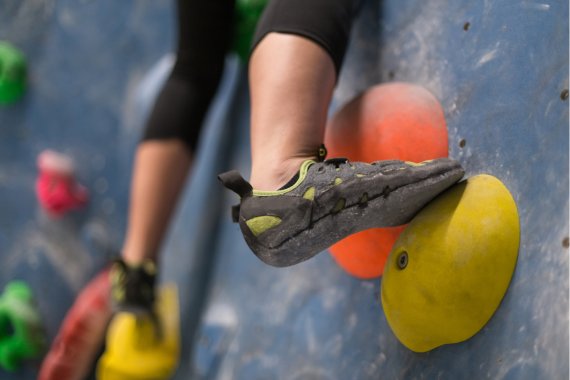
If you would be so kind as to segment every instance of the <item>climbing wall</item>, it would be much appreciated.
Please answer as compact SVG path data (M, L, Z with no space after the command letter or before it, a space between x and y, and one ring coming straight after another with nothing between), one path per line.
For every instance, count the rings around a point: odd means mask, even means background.
M28 88L23 100L0 108L0 263L0 287L14 279L24 280L30 285L36 298L48 339L52 340L75 295L92 276L102 268L120 245L125 226L129 176L133 152L140 130L141 109L135 109L137 96L142 96L136 90L152 66L170 50L172 35L170 1L138 2L134 1L112 2L36 0L16 1L0 1L0 39L9 41L23 51L28 61ZM88 207L59 219L49 218L38 206L34 190L37 175L36 156L45 149L51 149L67 154L74 159L78 178L89 189L91 198ZM39 360L12 374L0 370L0 379L35 379Z
M237 226L224 219L219 226L216 269L193 360L202 378L233 379L494 379L555 379L568 377L568 3L560 2L550 4L527 1L453 3L441 1L366 1L355 27L347 60L335 96L332 112L373 83L399 81L416 83L430 90L442 103L449 129L450 156L462 162L468 176L486 172L500 178L514 195L519 208L522 238L518 263L510 289L497 313L478 335L466 342L443 347L421 355L402 347L388 327L378 296L381 280L365 281L351 278L338 268L328 252L293 268L279 269L265 267L246 249ZM231 166L247 174L249 161L245 128L240 146L235 148ZM237 200L229 191L226 195L227 208Z
M249 174L248 96L244 67L234 58L228 58L223 83L208 118L193 177L185 193L164 248L161 278L179 286L182 327L182 359L175 378L220 379L458 379L568 379L568 148L568 3L524 0L472 2L366 0L355 25L350 46L331 109L331 114L361 91L380 82L403 81L421 85L433 93L442 104L449 129L450 156L462 162L468 176L489 172L504 182L518 203L521 225L521 247L513 281L497 313L478 335L464 343L442 347L426 354L416 354L403 347L389 329L379 299L381 279L363 281L346 275L326 252L296 267L280 269L265 266L248 251L237 226L230 221L228 208L238 200L218 185L214 175L230 167ZM0 110L0 287L14 279L27 280L36 296L48 338L52 340L76 293L120 248L125 228L131 160L146 115L172 62L173 12L172 1L135 1L7 0L0 2L0 40L9 40L26 54L29 67L29 90L21 101ZM45 215L37 205L34 190L37 154L48 148L66 153L76 161L78 179L90 189L91 198L87 208L56 220ZM1 379L35 379L38 362L31 362L13 374L0 371Z

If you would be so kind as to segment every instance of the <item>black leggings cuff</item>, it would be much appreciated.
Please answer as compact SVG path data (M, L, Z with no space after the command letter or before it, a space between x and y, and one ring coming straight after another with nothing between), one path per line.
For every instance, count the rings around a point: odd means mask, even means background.
M259 22L253 39L252 52L267 34L274 32L298 35L309 39L321 46L330 55L338 77L340 72L348 42L352 20L358 8L359 0L271 0Z

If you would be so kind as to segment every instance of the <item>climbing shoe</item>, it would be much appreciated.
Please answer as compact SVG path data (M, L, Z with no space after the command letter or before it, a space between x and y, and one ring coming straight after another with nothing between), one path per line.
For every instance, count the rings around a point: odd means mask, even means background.
M155 297L155 282L157 270L154 262L150 260L146 260L135 266L130 265L119 259L112 264L110 271L111 291L112 304L114 312L128 312L140 315L153 315L153 308Z
M238 222L248 246L266 264L279 267L291 266L308 259L349 235L369 228L398 226L409 222L431 200L463 177L464 171L458 162L446 158L423 162L418 164L400 161L380 161L369 164L349 161L340 157L319 162L310 160L303 162L293 184L276 191L257 191L236 171L227 172L218 176L223 185L241 196L240 204L232 208L233 222Z

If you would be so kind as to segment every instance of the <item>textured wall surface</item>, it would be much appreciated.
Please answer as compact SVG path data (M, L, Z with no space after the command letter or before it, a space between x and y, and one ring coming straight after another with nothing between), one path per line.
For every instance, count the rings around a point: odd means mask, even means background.
M230 58L220 93L210 113L194 173L181 204L163 253L162 279L177 282L181 292L183 356L176 378L233 379L568 379L568 99L560 95L568 88L568 1L539 2L528 0L467 2L367 0L355 25L351 44L333 102L332 111L372 84L391 81L412 82L426 87L441 101L447 118L450 140L450 156L462 161L468 176L486 172L502 179L516 199L521 219L521 249L513 281L499 310L481 332L467 342L442 347L426 354L416 354L403 347L389 330L378 298L381 280L363 281L346 276L326 252L294 268L278 269L265 266L248 251L237 226L229 221L229 207L237 201L234 195L221 189L214 175L231 167L249 174L248 96L243 67ZM13 279L24 279L33 287L49 337L53 337L75 294L120 246L125 227L130 172L133 151L149 107L171 63L172 31L172 5L170 1L4 0L0 2L0 39L11 41L25 52L29 60L30 80L28 93L21 102L0 110L0 286ZM92 199L87 209L54 222L40 212L34 194L36 154L47 148L63 151L74 157L80 181L90 188ZM35 379L35 362L14 374L0 373L2 379Z

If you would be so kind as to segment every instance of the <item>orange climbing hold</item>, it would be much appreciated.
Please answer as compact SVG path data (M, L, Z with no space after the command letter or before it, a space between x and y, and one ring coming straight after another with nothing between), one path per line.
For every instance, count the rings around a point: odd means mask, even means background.
M395 159L416 162L448 156L448 137L445 119L442 107L437 99L429 91L418 85L403 83L391 83L374 86L352 100L339 110L330 121L327 127L325 141L330 157L345 157L351 160L367 162ZM350 236L330 248L331 253L340 267L353 276L366 279L381 276L390 250L404 227L370 229Z

